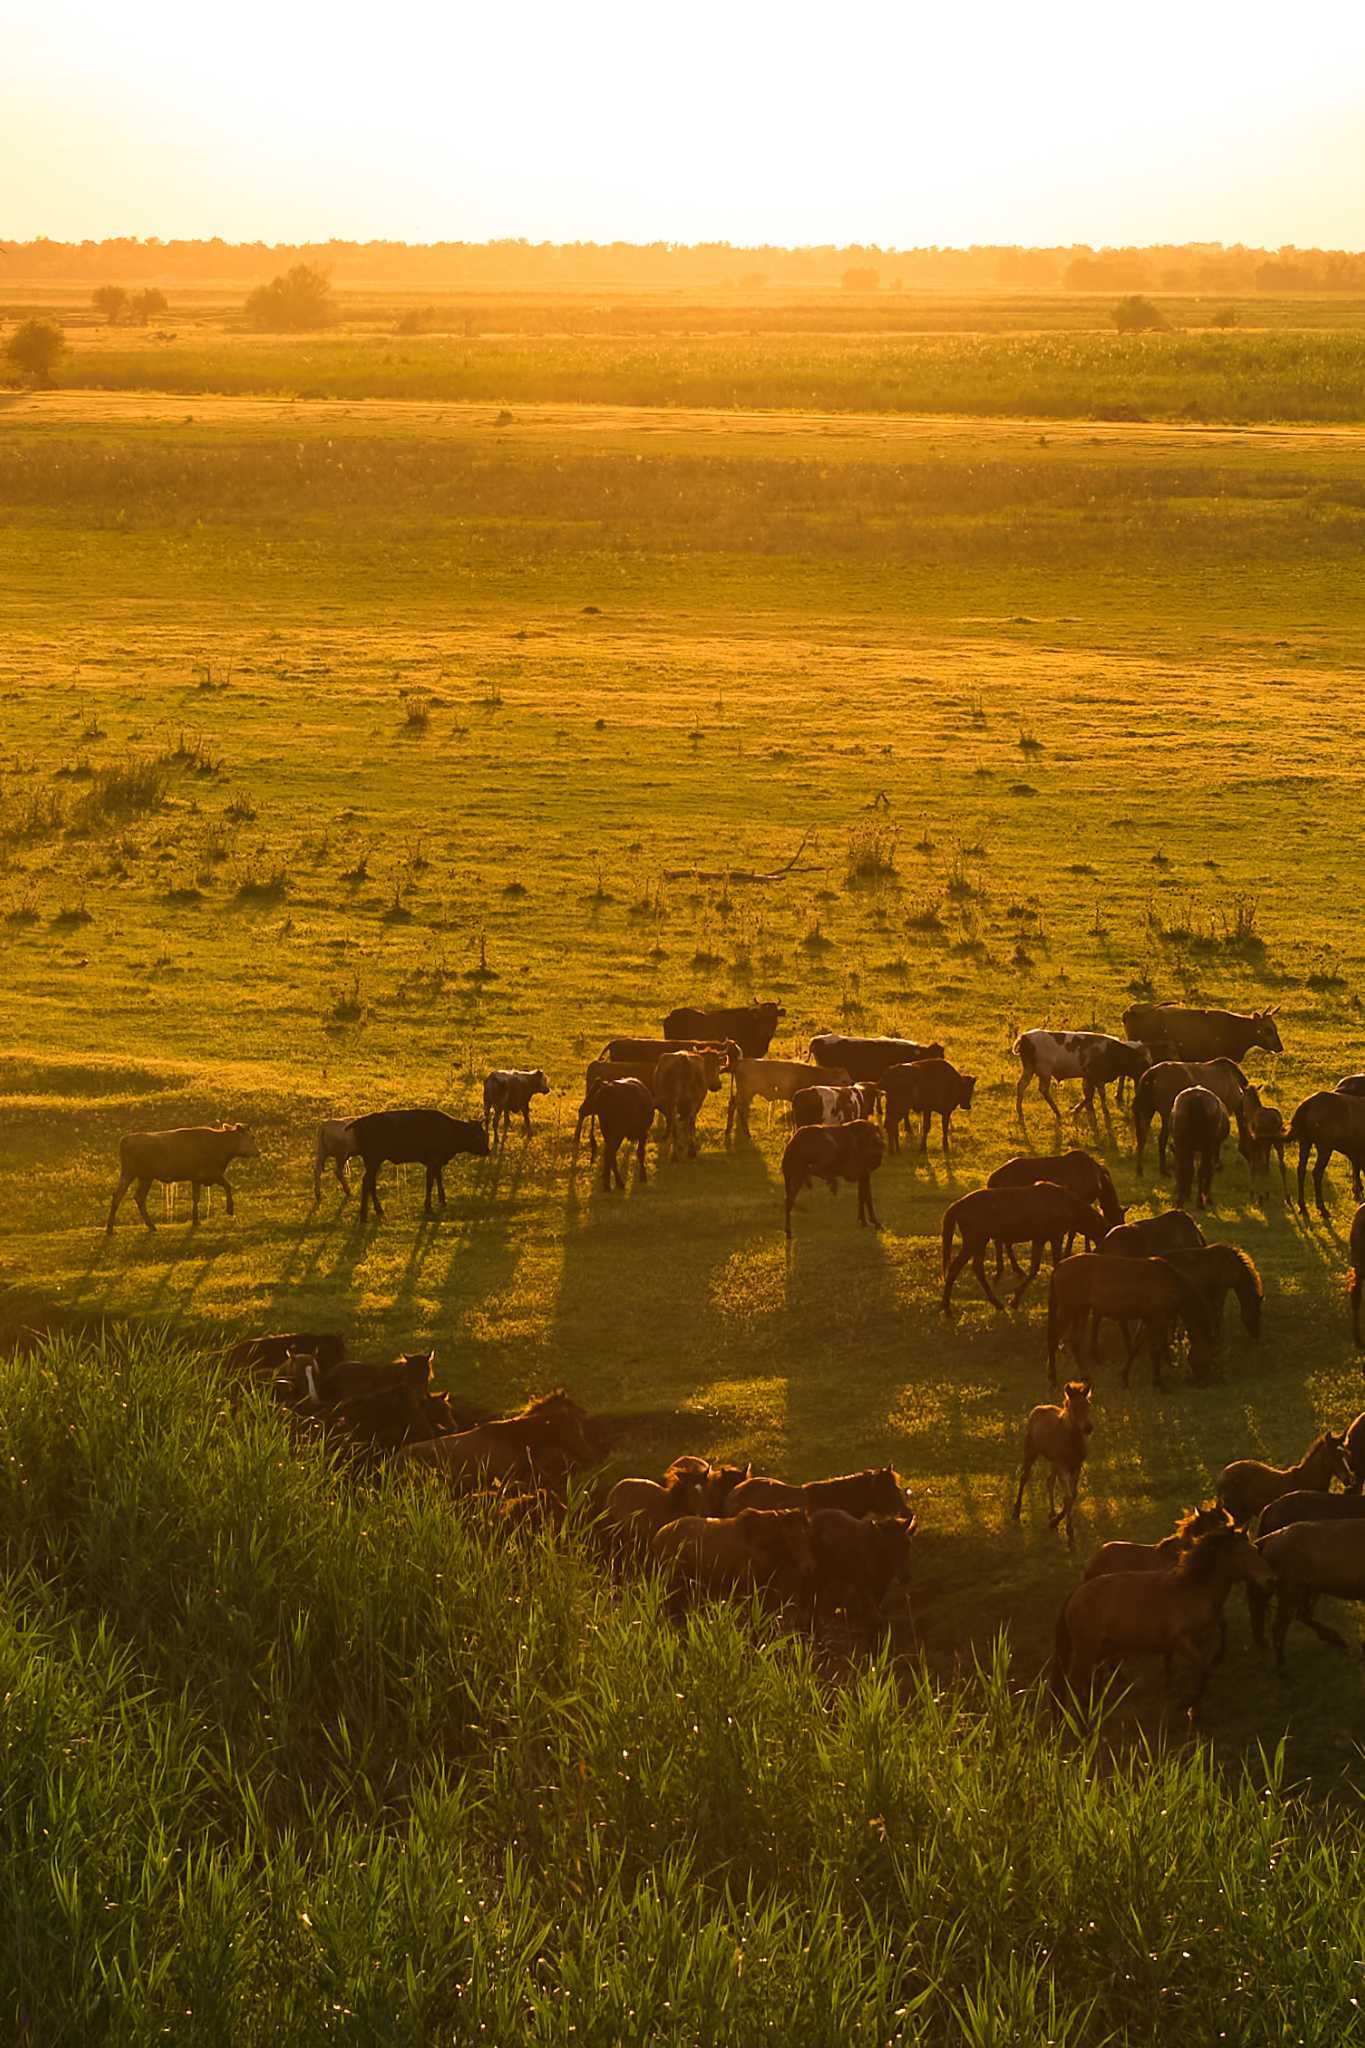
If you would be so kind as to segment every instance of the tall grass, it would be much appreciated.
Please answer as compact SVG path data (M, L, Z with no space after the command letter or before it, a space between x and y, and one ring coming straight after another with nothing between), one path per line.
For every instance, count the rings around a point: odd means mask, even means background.
M236 1412L205 1359L149 1335L55 1343L0 1365L0 1809L0 2007L25 2039L112 2041L666 2043L1084 2043L1219 2039L1231 2019L1241 2043L1349 2038L1365 1911L1350 1877L1359 1824L1304 1809L1279 1780L1224 1779L1203 1750L1102 1760L1096 1737L1055 1732L1010 1680L1006 1657L954 1690L878 1661L835 1685L815 1671L804 1645L725 1607L673 1620L650 1581L611 1582L585 1534L504 1533L488 1513L422 1485L361 1483L289 1441L280 1420L254 1396Z

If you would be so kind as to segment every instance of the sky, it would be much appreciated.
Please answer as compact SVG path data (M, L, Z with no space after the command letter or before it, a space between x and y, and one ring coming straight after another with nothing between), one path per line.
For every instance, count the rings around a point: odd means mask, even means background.
M48 0L9 14L0 48L0 239L219 235L228 240L494 239L877 244L1238 242L1365 248L1365 6L1282 0L1149 0L1135 9L1082 0L933 0L694 0L686 7L648 0L502 0L495 6L409 0L236 0L220 10L173 0Z

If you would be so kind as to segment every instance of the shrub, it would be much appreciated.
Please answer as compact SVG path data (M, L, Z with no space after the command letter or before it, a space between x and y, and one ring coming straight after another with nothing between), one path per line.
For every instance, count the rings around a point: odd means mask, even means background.
M318 329L332 324L336 317L329 278L320 270L307 264L299 264L250 293L244 309L247 325L262 331L285 332Z
M1166 330L1170 324L1159 308L1141 294L1132 294L1119 300L1113 310L1114 324L1120 333Z
M156 288L147 288L129 298L128 319L135 324L146 326L152 318L163 314L169 309L165 293Z
M63 330L53 322L36 318L24 321L9 338L4 347L4 357L20 374L28 377L38 387L47 387L52 383L54 369L67 347Z
M1232 307L1225 307L1216 311L1210 316L1209 325L1216 328L1229 329L1238 325L1240 317L1238 311Z
M113 326L121 319L128 305L130 295L122 286L111 284L100 285L93 293L91 301L94 308L103 315L108 325Z

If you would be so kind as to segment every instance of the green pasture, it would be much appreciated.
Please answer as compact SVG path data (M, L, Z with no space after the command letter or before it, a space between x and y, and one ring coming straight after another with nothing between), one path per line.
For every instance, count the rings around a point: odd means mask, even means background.
M951 1327L936 1311L941 1208L1023 1145L1051 1149L1054 1121L1036 1098L1014 1122L1012 1036L1028 1024L1113 1027L1136 993L1279 1005L1285 1057L1250 1064L1282 1107L1362 1064L1358 719L1362 510L1357 437L1343 429L1230 430L542 407L303 404L59 391L0 408L0 910L8 970L0 1101L9 1154L4 1266L13 1323L62 1309L170 1321L191 1332L344 1324L373 1352L434 1341L446 1382L497 1407L562 1380L586 1403L635 1420L622 1460L650 1469L689 1447L803 1475L892 1460L910 1479L923 1524L917 1613L933 1667L948 1671L1009 1624L1023 1670L1039 1665L1073 1568L1032 1504L1021 1530L1006 1519L1022 1417L1046 1389L1041 1290L1012 1317L963 1295ZM902 1155L879 1174L880 1238L855 1228L850 1198L806 1197L790 1252L781 1234L780 1124L759 1111L751 1143L724 1144L722 1099L706 1112L698 1163L652 1162L649 1185L608 1199L569 1145L584 1065L615 1032L652 1028L682 998L780 998L786 1051L824 1025L938 1036L980 1085L950 1161ZM1338 1166L1327 1220L1251 1196L1237 1158L1226 1163L1212 1225L1258 1259L1270 1297L1260 1345L1231 1329L1214 1388L1102 1372L1078 1540L1160 1534L1233 1454L1291 1457L1365 1403L1342 1300L1350 1187ZM332 1190L311 1210L311 1133L319 1116L414 1100L471 1111L487 1066L543 1063L556 1085L532 1142L454 1171L447 1215L426 1223L410 1186L364 1235ZM235 1171L239 1215L102 1233L121 1131L223 1117L256 1125L264 1157ZM1290 1763L1331 1783L1354 1763L1359 1675L1307 1641L1281 1684L1251 1654L1235 1619L1232 1661L1209 1695L1214 1724L1237 1741L1290 1735ZM1138 1213L1168 1192L1136 1183L1121 1119L1098 1143ZM778 868L800 853L787 879L754 886L711 876ZM1156 1682L1139 1673L1141 1711L1160 1719Z

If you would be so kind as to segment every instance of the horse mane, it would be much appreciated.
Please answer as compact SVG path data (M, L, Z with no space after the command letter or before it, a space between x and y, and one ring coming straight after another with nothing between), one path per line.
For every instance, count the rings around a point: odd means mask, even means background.
M1173 1535L1180 1540L1182 1548L1188 1548L1195 1539L1208 1531L1232 1526L1231 1517L1226 1510L1213 1501L1207 1501L1196 1507L1185 1510L1176 1520Z
M1221 1556L1233 1539L1240 1540L1241 1534L1230 1522L1224 1526L1207 1529L1183 1550L1172 1570L1174 1574L1192 1583L1199 1583L1211 1577Z
M668 1490L680 1490L694 1482L707 1477L713 1469L706 1459L690 1454L685 1454L673 1460L664 1472L663 1483Z
M1259 1270L1250 1255L1237 1246L1228 1245L1224 1248L1252 1285L1258 1298L1264 1299L1264 1286Z
M567 1410L581 1420L586 1419L584 1413L571 1398L563 1387L557 1387L523 1405L511 1419L524 1420L538 1418L554 1412Z

